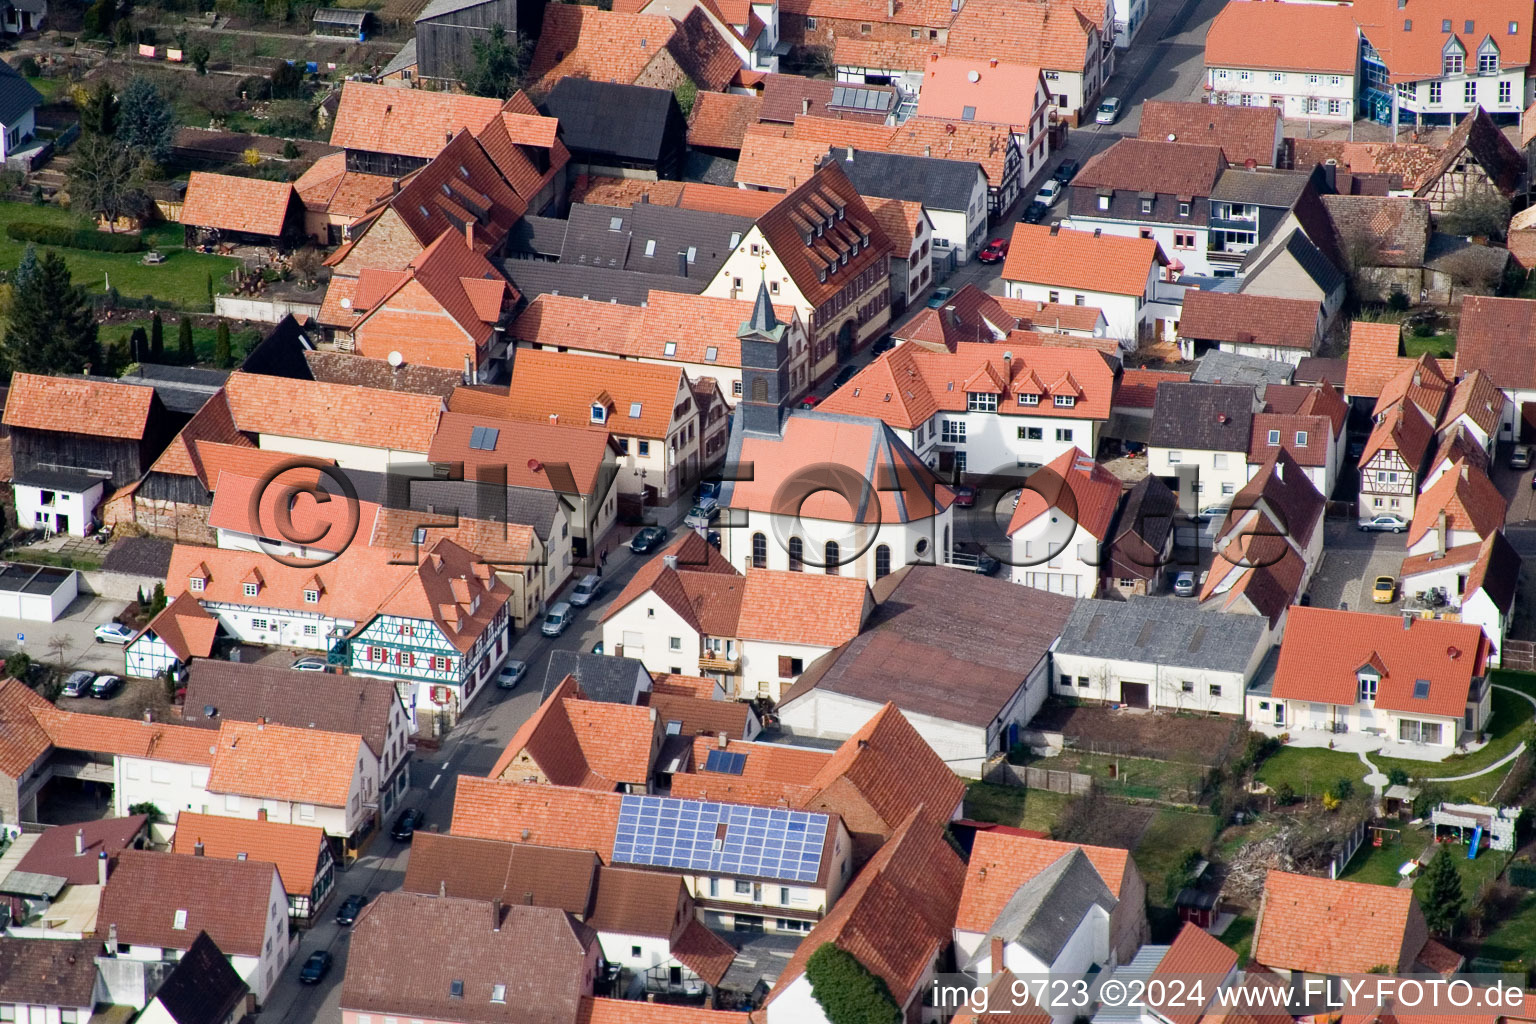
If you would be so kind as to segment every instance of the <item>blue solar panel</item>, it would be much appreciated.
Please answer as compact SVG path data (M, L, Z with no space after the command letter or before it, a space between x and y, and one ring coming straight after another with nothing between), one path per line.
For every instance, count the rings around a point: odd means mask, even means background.
M622 798L613 856L614 862L769 878L783 881L814 882L818 876L828 822L825 814L659 797L626 795Z
M738 752L729 752L717 749L712 749L708 753L704 767L705 771L728 774L741 775L744 769L746 755Z

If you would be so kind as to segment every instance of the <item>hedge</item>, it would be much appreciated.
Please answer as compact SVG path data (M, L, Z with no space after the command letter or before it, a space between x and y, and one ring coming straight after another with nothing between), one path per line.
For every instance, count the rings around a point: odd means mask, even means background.
M59 225L19 221L8 224L5 232L12 239L44 245L116 253L128 253L142 251L144 247L139 235L105 233L89 229L77 229Z
M902 1014L883 979L873 974L851 954L828 941L822 945L808 958L805 973L811 985L813 998L820 1006L830 1024L899 1024Z

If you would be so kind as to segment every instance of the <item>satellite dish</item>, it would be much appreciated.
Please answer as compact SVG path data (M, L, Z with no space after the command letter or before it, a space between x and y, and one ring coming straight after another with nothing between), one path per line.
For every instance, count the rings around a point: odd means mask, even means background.
M978 71L973 70L967 73L967 80L972 83L979 82L980 74Z
M352 307L352 301L349 297L340 299L340 304L342 308L349 309Z
M1167 142L1176 142L1176 134L1170 132L1167 137Z
M527 467L531 472L537 473L543 470L543 466L539 459L535 458L528 460Z
M403 356L401 352L397 351L388 352L387 361L390 366L397 369L403 365Z

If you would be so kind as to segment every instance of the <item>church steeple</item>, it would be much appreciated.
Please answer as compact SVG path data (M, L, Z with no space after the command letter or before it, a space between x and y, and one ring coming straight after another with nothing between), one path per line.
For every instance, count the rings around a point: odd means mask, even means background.
M778 324L771 302L765 276L763 276L755 302L749 326L755 332L766 335L771 334Z
M788 365L789 348L786 325L778 321L773 309L766 281L766 265L749 322L742 322L737 332L740 342L743 394L738 406L742 413L740 420L743 429L750 433L778 434L789 389Z

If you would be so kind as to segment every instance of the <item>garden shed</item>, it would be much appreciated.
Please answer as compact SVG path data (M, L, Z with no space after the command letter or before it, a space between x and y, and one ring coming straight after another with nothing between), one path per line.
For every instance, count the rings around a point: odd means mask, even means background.
M364 10L357 10L338 8L318 8L312 16L312 25L316 34L323 35L355 37L359 42L366 41L367 22L371 12Z

